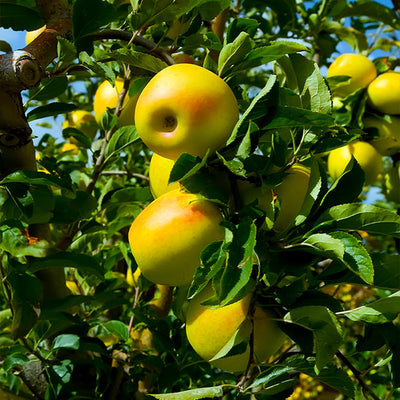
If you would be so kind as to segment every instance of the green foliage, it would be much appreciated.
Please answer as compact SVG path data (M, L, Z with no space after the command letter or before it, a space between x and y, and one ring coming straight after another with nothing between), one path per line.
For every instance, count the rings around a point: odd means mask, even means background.
M365 172L354 157L336 181L327 174L327 153L356 139L371 140L371 133L363 131L362 117L370 112L365 89L361 89L340 100L331 96L333 88L348 83L348 77L324 77L326 68L345 43L356 52L376 56L372 51L391 52L398 44L399 19L396 11L372 0L297 2L293 0L194 1L174 0L72 0L72 35L58 38L57 58L49 65L39 85L23 93L29 123L45 117L55 117L47 133L36 141L38 171L18 170L0 179L0 275L1 279L0 318L0 384L14 392L31 390L38 399L118 398L122 400L147 398L189 400L206 398L285 400L300 386L299 373L309 376L323 388L352 399L383 398L400 399L400 359L398 315L400 311L399 239L400 231L399 203L371 200L367 190L374 191L383 199L382 180L366 189ZM97 135L93 140L76 128L59 128L69 112L78 109L92 111L94 95L99 82L107 79L113 86L117 77L130 79L129 96L140 93L152 76L167 66L168 54L184 53L225 80L238 100L240 116L225 146L201 158L184 153L175 162L168 180L219 205L224 218L225 238L204 248L191 285L173 289L172 303L160 317L157 302L163 299L163 288L134 273L137 266L128 244L128 230L133 221L153 199L148 183L150 152L142 142L134 125L121 126L113 108L103 115ZM250 365L242 375L229 373L201 360L188 343L184 327L187 302L210 284L215 293L203 303L212 308L229 305L253 293L252 303L272 314L286 337L284 346L263 366ZM276 195L291 166L299 162L311 170L304 200L289 227L279 233L273 225L285 208L284 199ZM34 30L45 24L34 1L0 0L0 26L17 30ZM255 338L242 339L238 330L214 358L240 354ZM247 201L241 193L241 184L251 184L262 193L271 195L266 205L261 195ZM374 57L379 73L398 65L391 54ZM215 16L222 19L224 26L222 41L215 30ZM62 146L78 138L80 145L65 152ZM398 159L398 154L384 159L385 171ZM11 51L9 44L0 40L0 51ZM44 383L31 388L31 381Z

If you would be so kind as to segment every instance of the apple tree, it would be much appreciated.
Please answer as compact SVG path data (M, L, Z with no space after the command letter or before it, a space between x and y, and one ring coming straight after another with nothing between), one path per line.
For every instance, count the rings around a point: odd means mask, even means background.
M32 32L25 48L17 49L0 39L0 361L0 393L2 398L63 399L265 399L400 399L400 257L400 86L398 69L400 2L363 0L279 1L269 0L0 0L0 27ZM167 130L166 139L181 121L167 115L160 123L157 109L144 124L144 116L159 99L152 92L146 105L141 95L160 74L175 70L183 71L156 87L162 92L167 86L173 95L163 110L176 107L183 116L190 145L167 157L151 147L142 133L143 124ZM170 216L174 197L173 192L190 199L186 205L196 210L151 236ZM228 126L222 146L198 153L199 143L221 125ZM217 214L211 233L198 229L198 213L211 209ZM327 69L342 52L362 55L364 62L352 61L332 72ZM143 214L163 203L152 229L142 230ZM171 283L163 281L183 273L189 259L195 262L188 282ZM228 95L223 95L210 106L210 98L222 84L234 104L219 112ZM193 253L192 237L201 236L201 248L187 259L176 248ZM162 254L163 259L153 276L143 267ZM200 105L193 120L186 119L192 97ZM368 58L372 78L357 80ZM194 75L200 70L218 80L215 84ZM353 151L356 142L374 150Z

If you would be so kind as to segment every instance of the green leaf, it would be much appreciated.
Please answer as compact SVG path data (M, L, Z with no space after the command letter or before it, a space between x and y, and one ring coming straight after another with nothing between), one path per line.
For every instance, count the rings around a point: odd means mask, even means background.
M374 253L371 255L375 269L374 284L375 286L390 289L395 289L400 290L400 276L399 259L399 255L395 254L381 253Z
M100 279L104 279L104 271L95 258L89 255L69 252L59 252L30 262L27 270L33 273L42 270L56 268L75 268L83 274L81 275L94 275Z
M353 156L342 175L336 180L335 180L323 198L320 207L318 211L320 212L330 207L341 204L349 203L357 201L358 197L362 191L365 179L365 173L354 157Z
M340 13L336 18L339 19L345 17L349 17L360 16L358 17L366 16L378 21L382 21L384 23L397 29L399 29L399 21L395 9L386 7L386 6L375 1L369 0L358 0L356 3L346 2L346 6Z
M307 47L301 44L294 42L280 40L282 41L278 41L272 42L267 46L256 47L249 52L245 57L243 61L239 62L232 68L231 73L237 73L240 71L245 71L255 67L267 64L271 62L279 59L283 56L287 54L295 53L301 51L308 51Z
M288 56L293 65L293 69L296 74L298 89L302 104L303 107L312 111L327 114L331 113L332 109L330 91L325 80L321 74L318 65L299 54L292 54Z
M121 62L126 63L134 67L143 69L150 72L157 73L166 67L168 67L166 63L153 55L140 52L126 48L122 48L117 50L110 53L110 56Z
M102 203L102 209L104 209L121 205L125 203L140 202L146 202L152 200L152 196L149 187L134 187L124 186L126 187L116 189L107 193L104 197Z
M139 140L139 137L135 127L130 125L131 126L125 126L118 129L112 136L106 148L105 154L106 158L106 162L112 157L116 155L124 149Z
M79 54L79 60L81 64L90 70L94 72L97 77L103 78L110 82L113 86L116 76L113 70L108 66L104 63L98 62L92 59L86 51L81 51Z
M73 43L66 39L61 37L57 37L58 42L57 43L57 70L61 70L65 68L71 64L77 57L77 51Z
M114 16L114 9L112 5L105 1L99 0L76 0L74 3L72 12L73 32L73 36L75 41L84 36L92 33L107 25L107 24L113 20Z
M290 311L284 318L287 321L293 322L313 331L315 348L316 348L316 359L315 370L317 374L329 363L343 341L342 335L343 335L341 327L334 314L328 308L320 306L303 306L305 307L296 308Z
M180 392L164 394L152 394L148 397L162 400L200 400L206 398L223 397L223 386L216 386L214 387L208 387L189 390Z
M45 23L40 14L37 10L20 5L4 3L0 3L0 26L4 28L10 28L14 30L24 31L25 30L29 31L37 29L44 25Z
M73 104L63 103L59 103L53 102L55 103L50 103L46 105L37 107L29 112L27 114L27 118L29 122L34 120L52 116L56 116L60 114L65 114L74 110L78 107Z
M264 0L266 1L262 4L266 7L270 7L276 14L279 26L282 28L280 29L288 28L296 23L296 0Z
M40 101L49 100L53 99L64 93L67 88L68 84L67 78L63 76L64 77L55 77L42 79L39 86L33 89L29 90L29 100L36 100Z
M394 212L383 208L372 205L359 203L351 203L349 204L344 204L332 207L324 212L316 222L314 230L324 229L328 228L332 230L363 230L371 234L392 235L390 236L400 237L400 216Z
M339 368L333 364L330 364L324 367L317 375L314 370L315 358L309 356L306 360L303 355L294 355L281 362L281 365L285 365L292 369L303 373L310 376L327 385L337 390L352 399L354 396L355 386L348 374L343 369Z
M328 115L307 110L294 107L278 106L275 112L271 117L271 122L264 127L267 129L287 127L303 127L307 128L326 127L333 126L335 121L332 117Z
M55 187L66 189L65 182L56 176L47 174L43 172L39 172L26 170L21 170L13 173L9 175L0 181L0 185L11 183L22 183L27 185L36 186L40 185L51 186L57 186Z
M349 311L343 311L336 314L339 315L343 315L353 321L362 321L367 323L376 324L382 324L394 320L397 316L400 311L400 291L399 291L387 297L380 299L369 304Z
M245 32L252 38L254 37L260 24L256 19L244 18L239 18L232 19L232 22L228 26L226 32L226 39L227 43L233 42L240 34L241 32Z
M313 234L306 239L302 244L309 245L317 249L323 253L328 257L336 257L342 259L345 253L345 248L343 243L339 239L335 238L328 234L322 233L316 233L318 234Z
M374 267L371 258L368 253L366 249L362 246L354 236L348 233L344 232L332 232L331 235L334 238L339 240L343 243L345 251L342 261L351 271L357 275L367 283L372 285L374 276Z
M14 368L17 367L21 367L25 365L30 361L28 357L25 354L21 353L15 353L8 355L3 362L2 368L3 367L5 371L9 371Z
M31 243L29 242L27 237L22 235L22 227L15 224L15 221L8 221L8 223L1 226L0 229L0 249L7 252L16 257L29 256L40 257L44 257L47 253L50 246L48 242L44 240L36 240Z
M32 304L27 302L13 302L12 307L14 311L13 314L13 318L11 326L11 333L14 340L22 338L26 336L35 325L38 319L38 312L34 308Z
M224 306L231 303L236 300L239 293L249 282L253 269L254 259L253 259L256 240L257 229L253 221L246 218L239 224L233 233L233 238L232 242L229 246L229 250L228 265L224 270L221 278L219 282L219 288L217 291L220 305Z
M182 153L176 161L170 173L169 183L172 183L185 180L186 179L193 175L201 169L206 164L208 152L203 159L191 155L187 153Z
M276 81L276 75L271 75L265 85L255 97L254 97L249 106L244 112L236 124L229 139L228 138L227 145L233 142L236 138L238 134L239 129L244 122L248 117L250 113L254 108L258 102L268 94L272 89Z
M218 62L218 72L219 76L223 77L229 72L230 68L234 67L238 61L242 60L251 50L253 48L254 44L253 40L250 38L249 34L245 32L241 32L235 40L231 43L226 44L222 49L219 55Z
M54 340L52 345L52 349L55 350L65 348L75 350L79 350L80 344L80 338L78 335L72 334L62 334L57 336Z
M91 217L92 213L97 207L97 200L91 195L83 191L76 191L74 197L59 196L55 196L55 202L54 213L53 217L49 222L56 223L61 223L65 224Z
M129 332L127 327L123 322L114 320L110 320L101 325L111 333L117 336L123 340L125 341L128 340L129 336Z

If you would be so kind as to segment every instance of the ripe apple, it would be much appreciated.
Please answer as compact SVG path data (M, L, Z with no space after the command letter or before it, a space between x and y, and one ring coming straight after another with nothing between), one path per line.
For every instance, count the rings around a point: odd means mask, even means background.
M37 37L46 29L46 25L42 26L42 27L32 31L27 31L25 37L25 42L27 46L29 44Z
M300 164L295 164L286 171L287 175L283 179L281 183L275 187L262 187L246 182L240 182L238 186L240 196L243 204L249 204L253 202L257 199L258 202L257 207L266 212L267 217L274 220L274 212L273 208L274 194L278 201L280 206L279 213L275 221L272 229L277 232L283 232L291 226L299 212L305 199L307 193L310 175L309 169Z
M392 155L400 151L400 117L392 116L390 118L390 122L382 118L372 117L368 117L363 120L365 129L366 128L372 127L377 128L379 134L378 138L370 142L381 155L388 156Z
M394 166L390 168L388 172L385 174L384 185L384 191L386 199L393 202L400 203L400 160Z
M202 250L212 242L223 240L224 236L224 230L220 224L222 220L221 212L215 203L203 199L200 195L188 193L180 190L176 190L166 193L156 199L141 212L132 223L129 232L129 243L138 266L145 277L154 283L173 286L177 286L189 284L197 267L201 264L200 257Z
M280 207L279 213L274 223L273 230L280 232L284 231L292 225L296 217L300 211L306 197L310 176L310 172L308 168L300 164L295 164L286 171L287 174L279 185L274 188L274 192L277 196L279 201Z
M391 72L387 72L380 75L370 83L367 90L368 96L368 104L374 109L385 114L400 114L400 73L392 71Z
M337 76L347 76L351 77L349 84L337 87L334 91L334 95L341 97L345 97L358 89L365 88L376 78L377 74L376 68L373 62L363 55L347 53L341 55L335 59L328 69L327 75L328 77Z
M90 112L83 110L75 110L68 114L67 119L63 123L63 127L64 129L69 127L78 129L87 136L92 139L95 137L98 127L97 123L94 116ZM69 140L70 143L79 144L80 142L76 139L74 137L70 137Z
M154 76L141 93L136 106L135 117L137 131L144 143L153 151L164 157L175 160L184 152L201 157L205 155L208 149L213 152L224 145L238 119L239 113L237 101L230 87L217 75L202 67L190 64L175 64L164 69Z
M61 153L66 153L68 152L69 154L76 155L79 153L79 148L76 144L70 143L66 143L61 147L60 152Z
M156 198L169 191L179 189L180 185L178 181L170 185L168 184L171 171L174 165L175 161L161 156L156 153L153 153L150 162L149 172L150 188L154 198Z
M118 97L124 85L124 79L117 77L115 81L115 86L113 86L107 81L103 81L98 87L95 93L93 105L94 115L97 122L99 125L103 114L107 111L108 108L116 108L118 101ZM124 106L119 117L118 126L134 125L135 123L134 117L137 100L140 94L136 94L130 98L127 95L124 100L123 106Z
M249 338L254 328L254 356L257 363L266 362L270 356L276 352L283 343L284 335L271 318L260 307L256 306L254 316L249 317L249 311L252 294L249 294L241 300L223 307L209 308L201 304L213 294L211 286L207 286L204 290L193 298L188 304L186 316L186 334L189 342L195 351L204 359L209 361L219 353L236 333L235 345ZM210 362L217 367L228 371L237 372L245 370L249 361L250 349L248 345L244 353L212 361Z
M374 183L377 179L379 175L383 170L382 157L372 145L366 142L357 140L349 144L333 150L329 154L327 162L327 167L329 175L335 180L343 173L352 156L355 158L365 173L365 181L367 185Z

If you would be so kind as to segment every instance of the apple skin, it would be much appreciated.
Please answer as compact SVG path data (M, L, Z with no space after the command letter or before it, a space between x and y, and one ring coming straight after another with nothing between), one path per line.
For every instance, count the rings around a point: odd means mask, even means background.
M220 224L222 216L218 206L210 201L202 199L200 195L188 193L180 190L175 190L166 193L156 199L145 208L136 218L131 225L128 236L131 249L140 270L147 279L157 284L176 286L186 285L192 281L195 270L201 265L200 256L202 251L206 246L215 241L224 240L224 229Z
M150 189L154 198L156 198L167 192L181 188L179 182L176 182L172 184L168 184L171 171L173 167L175 162L172 160L161 156L154 152L151 158L149 170Z
M395 116L391 116L391 121L389 122L383 119L374 117L368 117L363 120L365 128L374 127L378 129L379 135L377 139L370 142L381 155L388 156L392 155L400 151L400 118Z
M188 153L196 156L203 157L209 148L212 153L223 146L229 137L239 117L238 105L235 97L229 86L217 75L202 67L190 64L175 64L162 70L152 78L140 95L136 106L135 117L137 131L144 143L154 152L164 157L175 160L183 153Z
M365 173L365 183L368 185L373 183L377 180L379 175L383 170L382 157L374 147L369 143L357 140L345 146L332 150L329 154L327 164L328 173L335 181L343 173L352 156L355 158Z
M286 171L287 175L283 179L281 183L275 187L269 189L260 187L247 182L238 182L238 190L243 204L249 204L257 200L258 202L257 207L264 211L269 219L274 220L273 199L274 201L274 193L280 203L280 208L279 213L275 221L272 229L277 232L282 232L287 230L293 223L303 204L308 188L310 173L309 169L300 164L295 164Z
M386 72L380 75L370 83L367 90L368 96L368 103L370 107L384 114L400 114L400 73L392 71L393 72Z
M124 79L117 77L115 81L115 86L113 86L107 81L103 81L98 87L95 93L93 105L94 115L97 122L100 126L102 115L106 112L108 108L116 108L118 101L118 97L124 85ZM140 94L134 94L131 98L127 95L124 100L123 107L118 122L118 126L135 125L135 120L134 118L136 105L139 95Z
M274 188L274 192L277 196L280 203L280 210L272 229L278 232L282 232L288 229L293 223L296 217L300 211L305 199L307 193L310 176L310 170L301 164L295 164L286 171L287 175L283 179L282 183Z
M384 191L386 199L393 202L400 203L400 160L392 167L389 170L385 175L384 180Z
M365 88L376 78L377 74L376 68L373 62L363 55L347 53L341 55L335 59L328 69L327 76L329 77L342 75L351 77L350 84L337 87L334 91L334 95L341 97L345 97L358 89Z
M193 348L203 359L210 361L229 341L238 330L237 343L247 339L254 328L254 358L257 363L265 363L269 357L277 351L284 341L284 335L273 320L260 307L256 306L252 323L248 314L252 295L251 293L240 300L226 306L212 309L200 304L213 294L211 286L207 286L202 292L197 295L189 302L186 315L186 334L189 342ZM250 354L250 349L248 345L244 353L231 356L211 361L214 366L232 372L240 372L246 369Z

